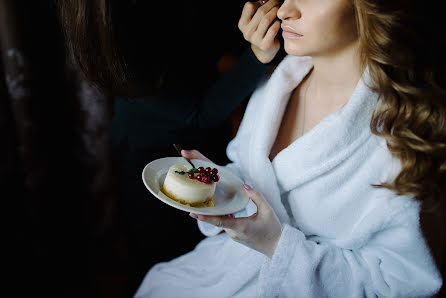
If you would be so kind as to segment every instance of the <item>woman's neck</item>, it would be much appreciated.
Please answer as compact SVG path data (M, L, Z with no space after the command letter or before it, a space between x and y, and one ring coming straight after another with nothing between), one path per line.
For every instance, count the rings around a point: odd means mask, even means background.
M312 76L312 86L309 86L314 97L323 99L327 104L338 105L345 104L350 97L362 75L363 70L361 66L361 62L359 52L359 42L355 42L340 51L330 55L312 57L314 65L313 71L311 72L310 76Z

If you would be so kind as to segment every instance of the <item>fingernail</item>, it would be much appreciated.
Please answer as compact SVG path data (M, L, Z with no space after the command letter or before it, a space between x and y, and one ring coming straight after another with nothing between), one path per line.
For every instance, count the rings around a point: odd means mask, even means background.
M247 190L251 190L252 189L251 186L250 186L246 184L245 185L244 183L243 188Z
M191 154L191 152L192 151L188 150L183 149L183 151L182 149L183 153L187 154Z
M189 216L195 219L198 219L198 216L197 215L193 213L189 213Z

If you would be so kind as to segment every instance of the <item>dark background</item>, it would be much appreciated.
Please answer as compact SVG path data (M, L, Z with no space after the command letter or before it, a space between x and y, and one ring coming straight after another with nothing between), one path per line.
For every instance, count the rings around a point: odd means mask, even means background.
M68 57L53 1L0 0L0 197L3 204L3 225L5 232L2 243L6 250L4 266L7 277L4 290L11 297L129 297L129 254L127 248L127 236L121 225L116 194L116 171L114 167L109 130L112 117L114 98L104 95L83 79L79 71ZM191 79L203 77L210 83L231 66L246 45L236 25L244 2L231 1L217 12L196 9L190 4L190 23L177 25L190 27L191 42L202 42L202 52L183 52L179 48L177 55L193 54L193 61L203 72L195 73L185 69ZM123 36L124 50L137 55L127 55L133 71L138 74L136 83L144 81L144 69L157 57L146 57L143 52L151 43L134 43L145 33L128 31ZM139 9L131 11L122 11L123 30L133 22L143 23L150 8L149 1L138 1ZM226 143L231 138L243 110L243 105L222 127ZM212 150L212 139L203 153L217 161L225 162L225 145ZM187 243L177 244L178 255L192 248L199 239L194 238ZM227 33L211 38L211 34L223 30ZM203 23L210 25L201 30ZM206 76L206 68L212 76ZM182 212L181 216L187 217L187 213ZM227 59L220 60L223 54ZM172 148L171 156L176 155Z

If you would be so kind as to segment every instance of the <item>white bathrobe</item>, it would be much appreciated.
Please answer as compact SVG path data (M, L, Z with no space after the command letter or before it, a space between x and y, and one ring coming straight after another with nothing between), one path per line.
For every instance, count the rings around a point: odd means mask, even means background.
M330 114L311 130L280 152L271 162L268 157L278 131L290 95L312 67L312 58L287 56L267 81L261 83L250 100L238 132L227 148L228 157L233 162L227 166L248 184L261 193L274 209L283 225L282 234L272 259L229 238L226 233L218 234L221 229L199 221L199 228L208 237L199 243L193 251L169 262L156 265L148 272L135 297L370 297L427 297L437 292L441 286L442 280L420 230L419 219L420 204L412 198L397 195L386 189L371 186L394 178L400 167L399 161L391 156L384 141L371 133L369 123L378 96L367 87L369 76L366 70L345 107ZM255 212L255 205L251 202L238 216L245 216Z

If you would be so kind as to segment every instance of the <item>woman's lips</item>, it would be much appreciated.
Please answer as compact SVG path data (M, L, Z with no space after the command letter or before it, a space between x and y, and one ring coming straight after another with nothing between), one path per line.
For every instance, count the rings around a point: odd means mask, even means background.
M303 35L295 32L294 29L289 26L285 25L282 25L282 34L284 38L299 38L303 37Z
M290 38L294 39L303 37L303 35L289 31L283 30L282 32L282 36L285 38Z

